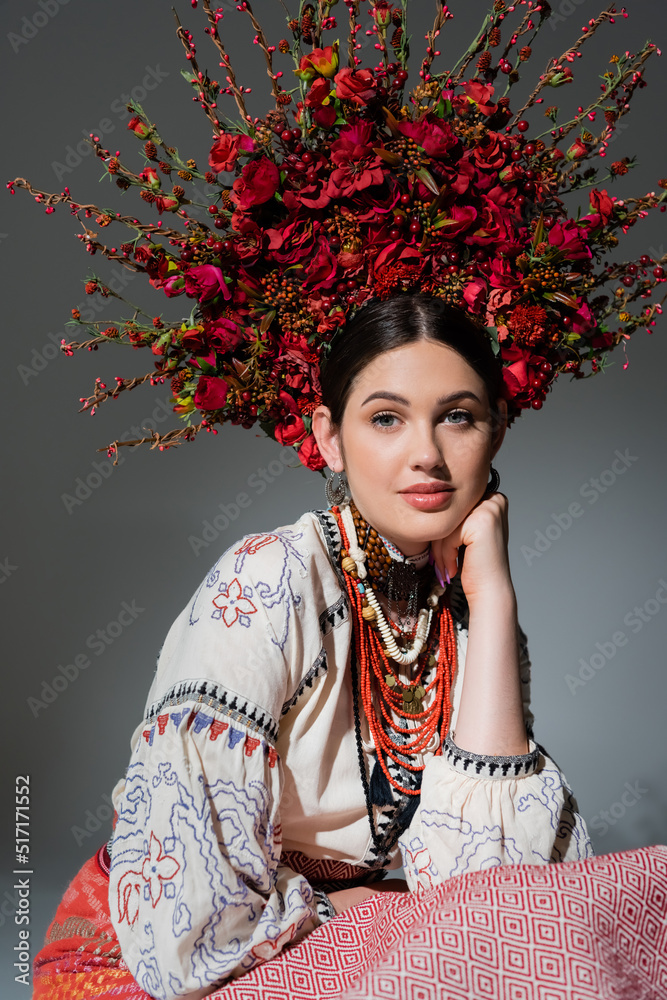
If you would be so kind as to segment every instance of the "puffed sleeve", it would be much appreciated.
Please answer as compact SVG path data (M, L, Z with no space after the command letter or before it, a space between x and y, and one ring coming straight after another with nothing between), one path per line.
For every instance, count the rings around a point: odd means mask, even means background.
M420 892L456 875L498 865L537 864L584 859L593 854L584 819L579 815L573 794L561 770L542 747L529 737L529 753L517 756L483 756L461 750L450 732L445 741L442 755L430 758L424 768L419 808L400 843L407 880L412 891ZM528 736L532 737L533 718L529 708L530 664L525 633L519 628L518 632L524 716Z
M114 792L117 820L111 847L110 910L124 960L143 991L156 998L201 997L212 991L215 985L246 972L319 924L318 901L308 881L281 864L280 802L283 783L282 766L275 745L280 708L291 680L290 638L299 649L293 605L289 607L290 554L281 543L268 558L249 560L232 551L220 560L170 631L161 654L145 717L133 738L133 752L125 780ZM283 607L276 603L281 592Z

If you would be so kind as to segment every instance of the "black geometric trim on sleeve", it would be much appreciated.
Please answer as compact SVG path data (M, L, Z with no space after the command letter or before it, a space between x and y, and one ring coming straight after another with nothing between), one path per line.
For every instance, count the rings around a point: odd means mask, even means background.
M147 709L146 721L151 722L168 707L175 706L188 702L194 702L208 707L237 721L251 731L259 733L274 745L278 734L278 723L269 713L248 699L209 680L201 679L191 679L177 682L156 702Z
M326 653L322 648L315 661L304 677L301 681L297 689L289 700L284 703L281 710L281 716L284 716L296 703L306 688L311 688L315 679L319 676L326 673L328 668Z
M322 635L325 636L348 619L349 615L349 607L346 595L341 594L340 598L332 605L325 609L319 616L319 624Z
M317 915L321 923L323 923L336 916L336 911L334 906L328 895L323 891L319 889L315 889L314 894L316 905L316 909Z
M508 777L522 777L534 774L540 764L540 749L533 741L529 741L529 751L526 755L504 756L480 755L459 749L448 733L443 745L443 756L454 769L461 773L482 778L489 778L500 779Z
M317 520L322 531L329 556L330 561L335 572L343 589L345 588L345 581L340 567L341 537L337 522L335 517L330 510L316 510L311 512Z

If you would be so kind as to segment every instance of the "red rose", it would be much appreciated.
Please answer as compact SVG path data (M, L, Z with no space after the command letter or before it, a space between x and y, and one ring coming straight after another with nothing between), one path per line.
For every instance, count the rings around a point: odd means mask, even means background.
M528 389L529 381L529 374L527 360L530 356L530 353L506 341L501 344L501 357L504 365L503 370L503 377L507 398L511 399Z
M598 191L597 189L593 189L589 196L591 212L597 214L601 220L600 225L603 226L607 224L613 215L614 204L612 199L605 190Z
M582 230L574 221L569 220L564 223L556 223L549 232L548 240L550 245L558 248L568 260L585 260L590 259L592 255L590 250L586 244Z
M298 450L298 456L303 465L314 471L320 471L327 465L321 454L313 434L311 433L305 439Z
M180 203L178 198L173 195L157 195L153 204L154 204L160 215L164 211L176 212L179 207Z
M495 91L492 86L480 84L479 82L469 81L463 84L463 88L467 98L473 103L477 105L478 110L485 115L492 115L496 110L496 106L491 100Z
M210 323L205 323L204 337L206 341L212 349L220 353L225 353L234 350L245 338L245 331L235 323L225 318L219 318Z
M444 157L449 150L459 142L448 122L444 122L436 116L428 114L418 122L401 122L398 127L401 133L419 144L429 156Z
M242 211L246 211L255 205L263 204L272 198L279 186L280 176L277 165L267 157L263 156L245 165L240 176L236 180L233 185L233 198L235 202Z
M296 444L306 436L306 429L303 420L299 414L296 402L292 396L282 389L279 394L280 401L287 412L276 425L274 431L275 438L280 444L290 446Z
M337 264L336 258L332 256L326 244L322 243L319 247L315 255L311 260L306 271L305 283L312 286L312 290L316 291L322 288L328 288L335 276Z
M279 443L285 446L290 446L296 444L304 438L306 434L305 425L300 415L289 413L281 422L276 424L274 432L275 438Z
M363 106L376 96L376 82L371 70L367 69L353 70L349 67L345 67L337 73L334 79L336 86L336 97L341 100L348 100Z
M449 239L469 229L477 218L477 212L475 208L470 205L466 206L461 206L454 204L451 209L451 216L444 218L439 218L436 225L438 233Z
M148 137L152 133L152 128L138 116L134 115L127 124L128 129L133 131L138 137L143 139Z
M232 135L228 133L224 133L216 139L210 151L208 161L212 171L217 173L230 171L234 170L238 156L241 151L251 152L253 148L253 141L249 136L241 135Z
M464 299L472 313L478 313L484 304L486 296L486 283L478 279L474 279L467 283L464 293Z
M293 72L302 80L307 82L318 76L326 78L333 78L339 65L338 41L334 45L323 48L315 48L309 53L301 58L299 68Z
M321 77L313 81L305 99L305 104L312 109L312 113L314 121L323 128L331 128L336 120L337 114L335 107L330 101L331 88L328 80Z
M222 293L225 299L230 299L230 293L222 272L219 268L212 265L200 265L189 268L184 276L185 282L185 288L188 295L196 298L201 302L207 301Z
M202 375L199 379L196 391L194 397L195 406L201 410L213 410L222 408L225 404L228 390L228 384L221 378Z
M160 188L160 179L156 170L152 167L146 167L141 172L139 176L150 188L154 190Z
M313 249L314 237L313 224L308 220L300 220L291 222L279 228L270 228L266 230L266 234L269 239L269 249L274 260L282 264L292 264L311 254Z

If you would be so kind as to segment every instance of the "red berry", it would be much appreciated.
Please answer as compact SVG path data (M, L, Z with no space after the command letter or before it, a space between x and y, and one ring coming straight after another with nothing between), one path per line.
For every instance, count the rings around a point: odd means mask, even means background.
M538 398L534 398L531 402L531 404L530 404L532 408L538 410L542 408L543 406L543 402L542 400Z
M631 287L634 283L635 278L631 275L624 275L621 280L623 284L627 287Z
M522 153L519 149L514 149L511 154L511 159L516 162L517 161L522 158Z
M524 132L528 130L530 126L527 120L521 119L523 120L518 121L516 125L517 128L520 132Z
M645 254L640 257L640 264L645 267L652 263L652 258Z
M627 268L628 274L635 276L638 272L638 266L634 264L629 264Z
M653 270L653 276L657 279L663 279L665 276L665 272L663 266L657 265Z
M391 228L389 231L389 238L395 241L401 238L401 230L397 228Z
M288 130L284 130L281 134L281 138L283 142L287 143L291 141L292 139L292 133Z
M536 147L534 143L529 142L524 148L524 154L529 157L534 155L536 151Z
M400 203L404 206L409 206L411 203L411 197L408 193L403 193L400 198Z

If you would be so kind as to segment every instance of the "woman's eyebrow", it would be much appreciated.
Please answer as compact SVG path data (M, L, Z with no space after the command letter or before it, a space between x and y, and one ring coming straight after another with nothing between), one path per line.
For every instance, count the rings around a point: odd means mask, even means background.
M378 390L367 397L361 405L364 406L374 400L383 399L395 402L408 407L412 404L404 397L392 392L383 390ZM441 406L456 401L467 398L474 400L479 403L482 403L478 396L470 390L460 390L439 398L436 402L436 405Z

